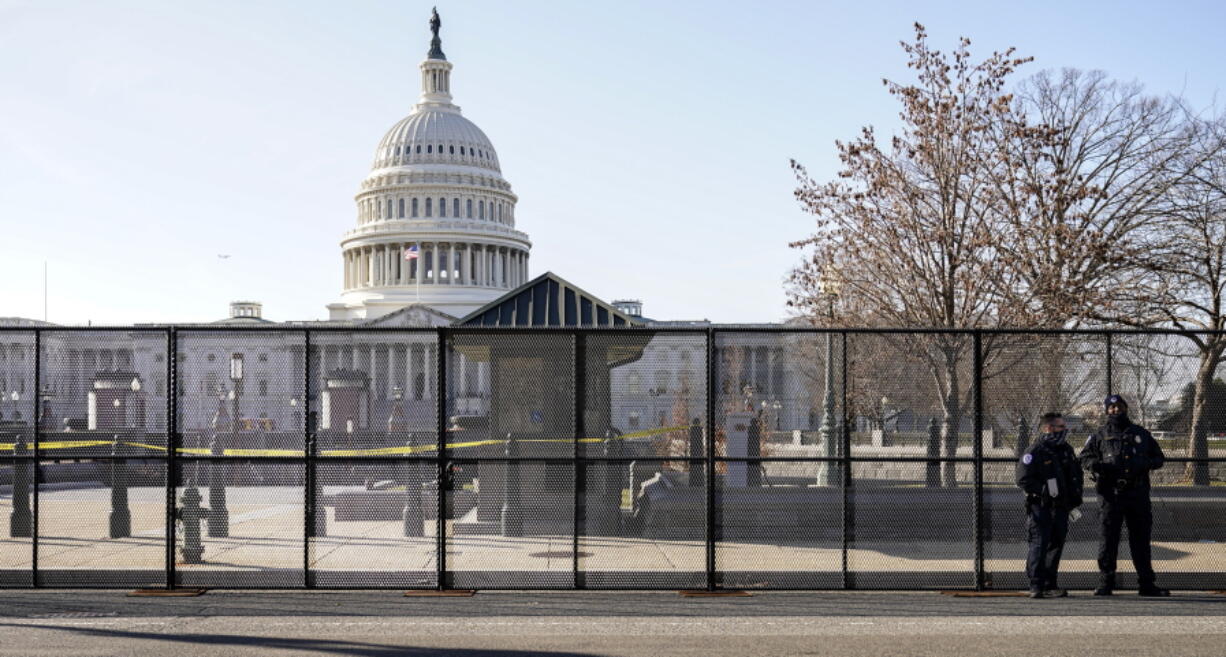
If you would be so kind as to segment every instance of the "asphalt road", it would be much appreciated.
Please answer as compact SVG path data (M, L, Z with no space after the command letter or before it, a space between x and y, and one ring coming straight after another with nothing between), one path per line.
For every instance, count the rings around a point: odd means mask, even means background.
M926 592L902 593L848 592L766 592L746 598L683 598L672 592L484 592L470 598L403 598L396 592L212 592L197 598L130 598L118 591L0 591L0 656L245 655L440 655L452 657L679 655L696 657L802 655L888 656L965 655L1041 657L1045 655L1201 655L1219 657L1226 653L1226 595L1182 593L1163 600L1140 599L1129 593L1098 600L1082 592L1068 599L1034 601L1023 598L957 598Z

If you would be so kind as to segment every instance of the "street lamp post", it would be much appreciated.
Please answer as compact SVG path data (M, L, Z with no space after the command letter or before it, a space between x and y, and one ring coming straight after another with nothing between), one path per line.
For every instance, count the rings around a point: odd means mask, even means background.
M825 389L822 420L819 431L823 447L823 456L828 459L821 468L817 482L819 486L834 486L837 482L833 460L837 457L835 438L836 431L833 358L833 335L829 332L825 332L825 374L824 379ZM826 266L818 281L819 293L827 299L828 307L828 324L833 325L834 307L841 290L841 283L832 267Z

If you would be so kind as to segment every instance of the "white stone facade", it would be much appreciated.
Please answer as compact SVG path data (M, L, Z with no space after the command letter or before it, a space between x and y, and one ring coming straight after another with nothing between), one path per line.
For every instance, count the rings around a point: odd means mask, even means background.
M460 318L528 280L529 237L515 228L516 195L501 174L497 153L486 135L451 102L450 83L451 63L441 58L441 52L421 63L422 96L410 115L393 126L377 146L373 167L356 196L357 226L342 237L343 291L340 302L328 305L331 320L367 320L383 316L416 302ZM406 251L415 247L417 258L406 260Z

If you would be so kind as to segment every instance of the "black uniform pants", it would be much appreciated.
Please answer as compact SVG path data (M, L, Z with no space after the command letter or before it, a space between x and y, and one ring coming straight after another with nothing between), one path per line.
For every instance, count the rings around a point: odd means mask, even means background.
M1122 526L1126 523L1128 528L1128 538L1131 557L1140 585L1154 584L1155 576L1152 566L1151 546L1152 514L1150 498L1147 490L1118 491L1114 496L1101 495L1100 516L1101 528L1098 561L1100 573L1113 575L1116 570Z
M1034 504L1027 508L1027 528L1029 544L1026 572L1032 588L1045 589L1057 588L1057 575L1068 530L1069 510Z

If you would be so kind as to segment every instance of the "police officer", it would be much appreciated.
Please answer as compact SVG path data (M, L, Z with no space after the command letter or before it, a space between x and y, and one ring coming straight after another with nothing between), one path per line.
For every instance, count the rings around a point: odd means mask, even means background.
M1047 413L1041 417L1042 434L1022 455L1017 466L1017 484L1026 494L1027 527L1029 544L1026 573L1030 581L1030 598L1066 597L1068 592L1057 586L1058 569L1068 529L1070 512L1082 503L1083 475L1073 448L1066 442L1067 426L1061 414Z
M1098 559L1101 581L1094 595L1111 595L1116 585L1115 573L1122 525L1127 522L1131 556L1138 579L1140 596L1168 596L1170 591L1157 587L1151 561L1150 541L1152 525L1149 472L1163 467L1165 458L1161 448L1147 430L1131 422L1126 401L1120 395L1111 395L1104 400L1107 422L1087 440L1080 456L1083 467L1090 472L1100 499L1101 532Z

